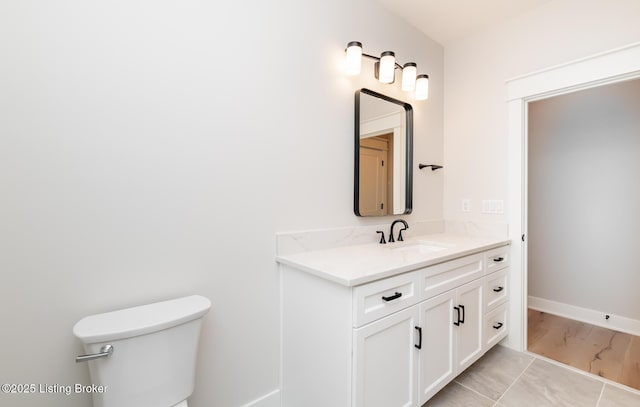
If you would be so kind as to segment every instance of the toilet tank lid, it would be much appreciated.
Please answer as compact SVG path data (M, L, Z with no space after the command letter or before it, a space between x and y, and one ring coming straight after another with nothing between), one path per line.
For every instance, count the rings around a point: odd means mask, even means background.
M199 318L208 312L211 306L209 299L198 295L186 297L99 314L88 316L77 322L73 328L74 334L85 343L96 343L134 337L158 331L185 323Z

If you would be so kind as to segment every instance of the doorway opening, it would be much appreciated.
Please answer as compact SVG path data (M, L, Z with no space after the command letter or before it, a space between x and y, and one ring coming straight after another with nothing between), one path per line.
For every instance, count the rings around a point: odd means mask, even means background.
M573 92L528 103L527 186L528 243L527 247L528 293L528 349L532 352L634 388L640 389L640 321L640 298L636 295L640 283L635 252L640 245L640 215L636 215L640 202L640 185L637 181L640 167L640 81L635 79Z
M506 345L520 351L526 351L528 347L528 312L529 307L528 290L529 223L527 202L529 198L528 181L528 128L529 104L556 96L596 87L640 78L640 43L637 43L576 61L512 79L507 82L507 92L509 156L508 176L509 196L509 234L512 241L512 266L510 272L510 280L513 287L510 305L510 329Z

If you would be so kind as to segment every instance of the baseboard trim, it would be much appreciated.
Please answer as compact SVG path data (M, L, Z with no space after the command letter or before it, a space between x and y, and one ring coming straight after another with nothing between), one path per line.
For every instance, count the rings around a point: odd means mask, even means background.
M242 406L243 407L281 407L281 402L280 391L281 390L277 389L249 403Z
M640 321L616 315L563 303L558 302L537 297L528 296L528 307L535 310L560 316L602 327L634 335L640 336ZM604 318L609 314L609 319Z

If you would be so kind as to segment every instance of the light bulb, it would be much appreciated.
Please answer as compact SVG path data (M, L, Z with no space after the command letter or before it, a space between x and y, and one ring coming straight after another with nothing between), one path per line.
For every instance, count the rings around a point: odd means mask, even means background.
M356 75L360 74L361 69L362 57L362 44L357 41L353 41L348 43L345 53L345 70L348 75Z
M417 75L415 89L415 100L424 100L428 99L429 95L429 76L425 74Z
M416 63L410 62L404 64L402 71L402 91L412 91L415 89L416 81L417 67Z
M386 51L381 54L380 60L379 77L379 81L382 83L394 83L395 65L395 56L394 52L390 51Z

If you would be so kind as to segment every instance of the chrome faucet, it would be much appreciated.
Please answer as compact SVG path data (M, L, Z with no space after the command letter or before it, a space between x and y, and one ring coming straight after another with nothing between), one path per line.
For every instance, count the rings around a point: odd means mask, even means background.
M398 232L398 237L397 241L403 241L402 232L403 231L409 228L409 226L407 222L401 219L397 219L399 220L396 220L391 224L390 235L388 239L389 244L390 243L395 242L394 237L393 231L396 224L397 223L402 223L404 226L404 228L400 229L399 234Z

